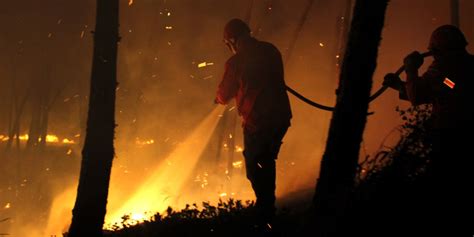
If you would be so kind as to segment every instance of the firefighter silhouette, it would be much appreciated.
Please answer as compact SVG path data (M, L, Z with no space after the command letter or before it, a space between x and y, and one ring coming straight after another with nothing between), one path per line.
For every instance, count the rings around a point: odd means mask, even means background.
M474 56L468 53L466 49L468 43L464 35L459 28L451 25L445 25L439 27L432 33L428 49L435 59L424 74L419 75L419 69L422 65L424 60L422 55L416 51L405 57L404 61L406 76L406 82L401 81L395 74L387 74L384 81L385 85L400 91L400 98L411 101L411 105L432 104L432 124L430 140L432 141L432 154L426 173L428 182L423 202L426 206L423 210L430 223L438 229L462 231L470 234L474 234L473 205L474 172L472 148L473 120L473 108L471 100L474 94L473 86L474 74Z
M226 25L224 31L224 42L233 54L226 62L224 75L219 85L215 102L226 105L230 100L235 99L239 115L241 116L244 135L244 156L247 177L250 181L256 197L256 208L259 220L265 223L271 222L275 213L276 161L283 138L289 126L292 115L289 101L285 86L282 58L278 49L271 43L260 41L252 37L249 26L240 19L232 19Z

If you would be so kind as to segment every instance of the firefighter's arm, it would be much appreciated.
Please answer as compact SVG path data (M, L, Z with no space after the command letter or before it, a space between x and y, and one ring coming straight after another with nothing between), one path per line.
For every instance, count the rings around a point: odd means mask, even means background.
M436 62L433 63L425 73L421 76L419 76L419 68L423 62L423 56L417 52L414 52L406 57L404 61L405 63L405 70L407 78L405 85L406 93L407 96L412 105L417 105L429 103L433 103L434 93L433 87L435 84L435 82L439 76L439 70L436 68L438 67Z
M383 86L385 86L391 88L398 91L399 93L399 99L404 100L408 100L408 98L406 90L405 82L403 82L397 74L393 73L389 73L384 77Z
M429 103L432 103L434 99L437 95L436 88L439 83L443 80L443 76L436 62L434 62L422 76L418 76L418 73L407 73L407 78L406 87L407 95L409 99L413 105L417 105Z
M234 60L232 58L227 61L225 68L225 71L221 82L220 83L218 87L215 103L223 104L227 104L231 99L235 97L239 88L239 84L238 79L236 75L236 71L235 64Z

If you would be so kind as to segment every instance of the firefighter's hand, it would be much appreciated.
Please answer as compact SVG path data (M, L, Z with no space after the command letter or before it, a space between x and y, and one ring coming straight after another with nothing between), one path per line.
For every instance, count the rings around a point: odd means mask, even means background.
M405 57L404 62L405 70L408 71L414 71L419 69L422 65L424 61L424 57L417 51L412 52L412 53Z
M383 83L383 86L386 86L396 90L400 90L403 85L403 83L397 74L393 73L389 73L385 75Z
M214 104L219 104L219 102L217 98L214 99Z

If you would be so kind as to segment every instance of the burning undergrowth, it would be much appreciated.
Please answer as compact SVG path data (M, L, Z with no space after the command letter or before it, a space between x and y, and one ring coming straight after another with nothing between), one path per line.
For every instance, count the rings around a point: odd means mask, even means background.
M184 209L178 211L168 208L163 214L157 213L149 219L139 223L132 221L129 216L124 216L121 222L104 232L104 237L155 236L257 236L261 236L262 232L276 231L285 236L290 236L299 228L298 224L301 219L301 213L294 213L287 209L280 211L277 216L274 223L263 226L256 225L254 202L250 201L243 202L239 200L229 199L226 201L220 200L215 206L207 202L203 202L201 208L196 204L186 205Z

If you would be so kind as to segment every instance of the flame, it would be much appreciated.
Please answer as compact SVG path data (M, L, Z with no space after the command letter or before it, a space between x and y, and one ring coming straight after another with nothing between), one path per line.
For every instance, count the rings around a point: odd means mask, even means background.
M237 162L233 162L232 164L234 168L242 168L243 164L243 162L241 161L235 161Z
M27 134L23 134L25 135L20 135L19 138L19 140L23 141L27 141L29 139L29 135Z
M74 144L76 143L72 140L70 140L66 138L65 137L62 141L62 143L67 144Z
M49 143L56 143L71 144L75 144L75 141L71 139L65 138L61 140L60 140L58 136L53 134L48 134L46 137L46 142ZM21 135L17 138L21 141L26 141L29 139L29 135L27 134L23 134L25 135ZM10 139L8 136L0 134L0 142L4 142L9 140ZM16 136L14 136L13 139L16 139ZM41 141L41 138L39 138L38 141Z
M243 148L240 146L236 145L235 148L235 152L239 152L237 153L243 152Z
M151 145L155 143L155 140L153 139L145 140L143 141L138 138L136 138L135 144L140 147L147 145Z
M48 134L46 137L46 142L52 143L56 143L59 142L59 138L55 135Z

